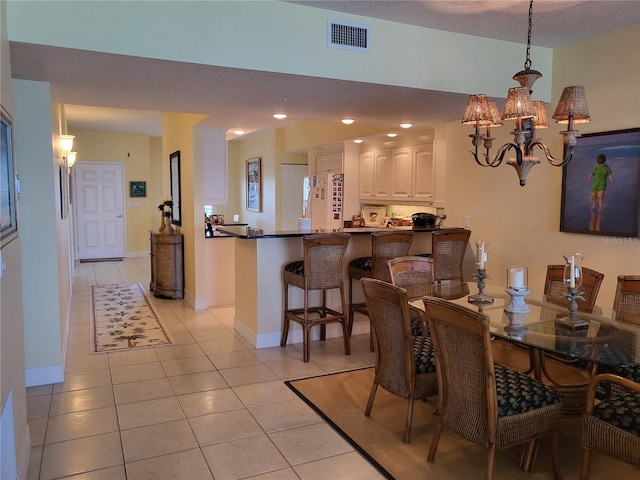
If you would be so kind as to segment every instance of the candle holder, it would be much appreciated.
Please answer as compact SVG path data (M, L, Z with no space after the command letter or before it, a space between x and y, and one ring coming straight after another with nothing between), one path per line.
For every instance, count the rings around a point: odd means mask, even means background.
M578 307L577 302L578 299L583 300L582 292L578 293L578 287L568 287L568 293L563 296L568 299L568 305L569 315L565 317L556 318L556 324L574 329L581 328L585 328L589 326L589 321L580 318L577 314Z
M529 308L524 299L530 292L527 287L528 283L528 271L527 267L512 266L507 269L507 274L508 282L506 292L510 297L510 301L505 305L504 310L505 312L514 313L529 313Z
M481 240L475 241L476 247L476 256L475 263L477 270L477 274L473 277L477 281L479 293L468 296L468 302L481 304L486 303L493 303L495 299L492 297L484 293L485 281L488 276L486 272L486 267L488 263L488 257L487 253L492 243Z

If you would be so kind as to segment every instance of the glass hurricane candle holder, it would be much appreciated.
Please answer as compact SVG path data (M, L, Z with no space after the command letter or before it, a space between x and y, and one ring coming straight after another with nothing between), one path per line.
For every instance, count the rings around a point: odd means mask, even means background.
M567 292L564 296L568 299L568 304L569 316L556 319L556 323L573 328L587 327L589 322L578 317L577 312L578 308L577 303L578 299L584 299L580 290L583 278L582 265L584 254L577 252L566 252L561 254L565 261L563 277L563 281L567 288Z
M490 242L480 240L475 242L476 246L476 251L475 264L477 269L477 273L474 277L477 281L479 293L468 296L468 301L472 303L490 303L494 302L494 298L484 293L485 281L488 276L486 272L488 261L488 257L487 253L491 245Z
M524 302L524 297L530 293L528 289L528 271L527 267L515 266L511 265L507 270L507 277L508 281L506 291L510 297L510 301L505 305L504 310L511 313L527 313L530 311L528 305Z

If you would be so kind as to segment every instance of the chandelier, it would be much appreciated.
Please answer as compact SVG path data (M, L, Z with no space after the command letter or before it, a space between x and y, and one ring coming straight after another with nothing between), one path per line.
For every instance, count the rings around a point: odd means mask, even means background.
M561 132L565 148L564 156L560 161L552 156L550 149L535 136L535 129L548 128L546 110L542 101L531 101L532 84L543 75L539 71L531 69L530 51L531 41L533 0L529 1L528 30L526 56L523 70L512 76L521 86L509 89L504 111L501 115L494 100L488 99L486 94L476 94L469 97L462 123L475 126L475 133L470 135L475 151L471 152L477 164L483 167L497 167L502 163L507 152L513 149L515 156L508 159L506 163L514 167L518 174L521 186L526 185L526 176L531 168L541 162L533 153L536 146L543 151L547 160L551 165L561 167L570 163L580 132L574 128L576 123L585 123L590 121L584 89L581 85L565 87L552 118L559 124L567 124L567 130ZM501 126L505 120L515 120L514 142L505 144L499 148L493 157L490 152L494 140L491 136L490 128ZM481 145L485 150L484 154L478 152ZM482 128L486 129L484 133L479 132Z

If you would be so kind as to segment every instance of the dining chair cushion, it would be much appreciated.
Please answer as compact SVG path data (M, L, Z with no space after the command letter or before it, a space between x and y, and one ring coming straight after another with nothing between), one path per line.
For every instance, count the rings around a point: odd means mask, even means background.
M413 336L413 351L415 360L416 374L435 373L436 369L434 353L431 337L429 336Z
M291 273L295 275L299 275L304 276L304 260L301 260L297 261L291 262L286 265L285 264L284 270Z
M354 259L348 263L350 266L363 270L371 271L372 269L372 257L370 256L368 257L361 257Z
M498 404L498 416L503 417L520 414L542 407L559 403L560 399L555 392L539 381L522 373L504 367L499 365L495 365L496 385Z
M640 438L640 394L626 390L623 390L609 397L593 407L593 416L604 422L612 425Z

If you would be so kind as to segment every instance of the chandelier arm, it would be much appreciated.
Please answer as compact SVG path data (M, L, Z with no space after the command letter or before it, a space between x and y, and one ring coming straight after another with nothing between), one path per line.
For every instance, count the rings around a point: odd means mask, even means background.
M513 149L516 154L516 160L518 165L522 164L523 160L522 152L520 148L517 144L512 143L508 143L501 146L494 158L493 163L496 163L495 167L496 166L500 165L504 159L504 155L510 150Z
M566 165L571 161L573 153L574 146L565 145L565 153L563 158L561 161L556 159L551 153L550 149L544 144L540 140L535 140L528 145L527 151L532 152L535 146L539 147L543 151L548 162L550 164L553 166L562 167Z

